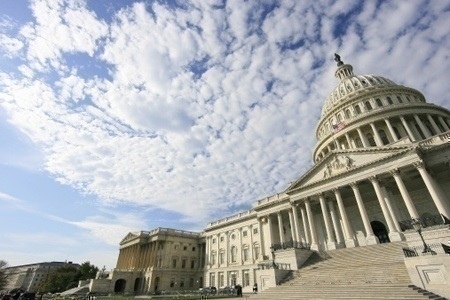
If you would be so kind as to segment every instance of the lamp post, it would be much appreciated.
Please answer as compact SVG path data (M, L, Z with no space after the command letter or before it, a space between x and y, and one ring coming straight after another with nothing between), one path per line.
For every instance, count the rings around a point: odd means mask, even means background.
M414 229L415 230L416 230L420 237L423 243L424 251L423 249L422 253L431 253L432 251L426 243L424 239L422 234L422 230L423 226L421 220L418 218L414 219L412 219L412 225Z
M273 246L271 246L270 249L271 249L272 259L272 266L275 270L277 267L275 263L275 250Z

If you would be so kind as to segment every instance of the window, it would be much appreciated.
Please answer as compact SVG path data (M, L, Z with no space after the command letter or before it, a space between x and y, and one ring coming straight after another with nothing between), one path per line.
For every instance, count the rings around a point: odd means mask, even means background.
M351 116L350 110L349 109L345 109L345 115L346 119L349 119Z
M253 234L258 234L258 228L253 228Z
M177 250L178 249L178 245L174 245L174 249Z
M194 269L195 267L195 260L191 260L191 269Z
M177 266L177 260L175 257L172 262L172 268L176 268Z
M392 99L389 97L387 97L387 100L390 105L394 104L393 103Z
M370 146L375 147L376 145L373 135L371 133L367 133L366 137L368 141Z
M232 263L236 262L237 256L237 250L236 246L232 246L231 249L231 262L234 262Z
M341 122L342 121L342 117L339 113L337 116L338 121Z
M424 134L418 124L415 124L415 127L422 139L426 139L425 138Z
M190 277L189 282L189 287L191 287L191 289L194 285L194 278L192 277Z
M186 268L186 259L182 259L182 266L181 264L182 269Z
M250 284L250 277L249 270L243 270L243 286L246 287L244 286L249 286Z
M255 244L254 247L254 251L255 259L259 259L260 248L258 244Z
M359 106L360 105L355 105L354 107L356 115L357 114L361 114L361 110Z
M175 285L175 278L171 278L170 281L170 287L174 287Z
M224 280L224 274L223 272L219 272L218 275L218 286L221 287L225 285Z
M389 141L387 136L384 130L380 129L378 132L380 136L383 143L383 145L385 145L389 144Z
M212 240L213 245L214 244L216 243L216 239L214 237Z
M247 231L243 231L243 237L247 237Z
M398 127L393 127L393 130L398 140L399 138L400 140L401 136L397 128Z
M217 253L213 252L211 254L211 263L213 266L216 262L216 254Z
M187 246L184 246L183 249L185 252L187 250Z
M222 242L224 241L224 237L222 235L220 238L221 243Z
M248 261L248 256L249 252L247 247L243 249L243 259L244 261Z
M382 107L383 106L382 102L378 97L376 100L376 103L378 107ZM388 99L390 99L389 96Z
M367 111L372 110L372 107L369 101L367 101L366 100L365 105L366 110L369 110Z
M403 101L400 96L397 96L397 100L399 103L403 103Z
M219 262L220 264L224 264L225 260L225 254L223 251L219 253Z
M184 287L185 279L186 278L182 277L180 279L180 287Z
M192 247L192 251L195 251L197 249L194 247Z
M210 286L215 286L215 273L210 273Z

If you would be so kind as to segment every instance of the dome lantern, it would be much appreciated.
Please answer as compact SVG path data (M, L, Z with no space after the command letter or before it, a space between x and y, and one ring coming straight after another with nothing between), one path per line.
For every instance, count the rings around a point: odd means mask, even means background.
M344 63L341 59L339 55L335 53L335 60L337 63L338 68L335 73L335 77L337 77L341 81L346 78L352 77L354 76L353 72L353 68L351 65L345 64Z

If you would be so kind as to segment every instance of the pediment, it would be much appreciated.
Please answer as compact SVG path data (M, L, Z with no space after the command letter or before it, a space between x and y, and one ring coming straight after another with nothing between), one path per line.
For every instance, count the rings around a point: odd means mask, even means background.
M286 193L324 180L342 175L350 171L360 168L368 167L381 162L390 157L409 151L410 147L394 147L396 148L382 149L384 150L376 149L364 149L358 150L336 151L331 153L308 171L301 177L290 185L286 191Z
M131 233L129 233L121 240L120 245L121 245L129 241L136 239L138 236L139 238L139 234L130 232Z

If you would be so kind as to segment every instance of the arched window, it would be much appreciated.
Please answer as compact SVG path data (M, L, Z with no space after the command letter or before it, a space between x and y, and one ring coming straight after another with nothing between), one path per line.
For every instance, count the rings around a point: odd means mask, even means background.
M408 97L410 96L406 96L407 101L410 102L411 102L410 98Z
M354 107L356 114L361 114L361 110L359 106L360 105L355 105Z
M355 143L355 144L357 148L363 148L363 144L360 138L358 137L354 139Z
M378 97L376 100L376 103L378 107L382 107L383 106L382 102Z
M393 103L392 99L389 97L387 97L387 100L390 105L394 104Z
M399 96L397 96L397 100L399 103L403 103L403 101L401 97Z
M372 110L372 107L369 101L367 101L366 100L365 105L366 110L369 110L367 111Z
M376 145L373 135L371 133L367 133L366 136L366 137L368 141L370 146L375 147Z
M338 113L337 118L340 123L342 121L342 117L341 114L339 114Z
M389 141L387 136L384 130L382 129L381 128L378 132L381 138L383 145L385 145L389 144Z
M349 109L345 109L345 115L346 119L349 119L351 117L350 110Z

